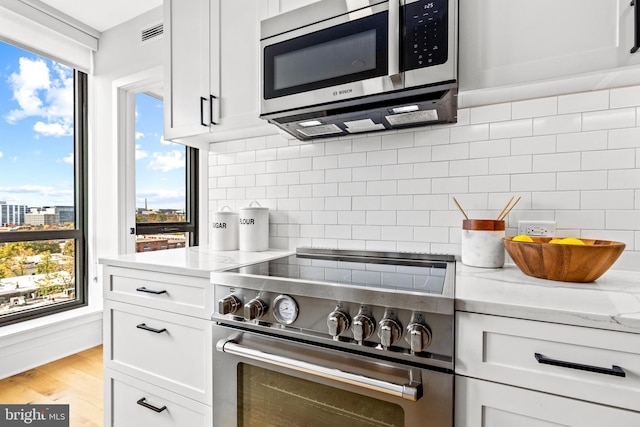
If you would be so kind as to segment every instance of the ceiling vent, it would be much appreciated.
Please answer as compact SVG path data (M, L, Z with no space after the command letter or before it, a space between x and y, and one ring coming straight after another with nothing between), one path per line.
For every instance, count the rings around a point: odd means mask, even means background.
M156 23L143 28L141 31L141 40L142 44L144 44L157 40L161 39L163 34L163 23Z

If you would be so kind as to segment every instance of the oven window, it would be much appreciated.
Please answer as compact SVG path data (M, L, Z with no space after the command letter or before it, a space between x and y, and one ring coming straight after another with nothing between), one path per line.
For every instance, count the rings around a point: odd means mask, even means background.
M264 48L264 98L269 99L371 78L387 74L388 67L387 36L387 12L382 12L377 14L271 45Z
M246 364L238 364L238 427L274 427L279 426L314 427L348 426L353 427L375 427L404 426L404 411L399 405L336 388Z

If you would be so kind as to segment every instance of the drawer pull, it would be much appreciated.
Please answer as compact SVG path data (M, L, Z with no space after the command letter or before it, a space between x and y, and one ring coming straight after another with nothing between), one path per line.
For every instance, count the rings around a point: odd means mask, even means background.
M161 291L148 289L145 287L140 287L136 289L136 291L141 292L149 293L158 295L161 294L167 293L167 291L165 290L159 290Z
M144 397L137 401L137 404L149 409L150 409L158 413L162 412L168 408L165 406L161 406L163 407L159 408L146 402L146 398Z
M621 367L614 365L610 368L605 368L596 366L588 365L565 361L548 358L539 353L535 353L535 357L538 363L551 365L568 368L587 371L597 373L621 377L626 377L626 373Z
M153 328L148 326L144 323L140 324L139 324L136 326L137 328L152 332L160 334L159 333L167 332L166 331L168 330L166 328L158 329Z

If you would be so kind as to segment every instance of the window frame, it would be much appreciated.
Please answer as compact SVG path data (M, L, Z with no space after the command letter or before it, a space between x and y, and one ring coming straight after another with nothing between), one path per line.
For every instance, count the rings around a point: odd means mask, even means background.
M193 147L185 146L185 189L186 205L185 207L186 221L182 222L136 222L134 234L138 235L149 234L156 234L180 232L189 233L188 246L197 246L199 241L198 218L199 170L199 150Z
M87 154L88 146L88 75L74 67L74 156L75 228L62 230L47 230L0 233L0 243L7 243L26 242L44 240L75 240L75 281L76 299L71 301L65 301L0 316L0 326L26 321L82 307L88 305L88 247L87 243L88 227L88 211L87 207L88 195L88 158Z

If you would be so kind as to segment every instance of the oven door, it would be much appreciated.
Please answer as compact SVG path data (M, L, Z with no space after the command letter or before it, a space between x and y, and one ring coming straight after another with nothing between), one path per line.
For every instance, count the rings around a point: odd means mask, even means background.
M453 374L418 368L329 348L267 336L246 331L237 331L214 325L214 341L217 345L214 357L214 426L262 427L269 426L306 426L315 427L348 425L349 427L396 426L449 427L453 422Z

